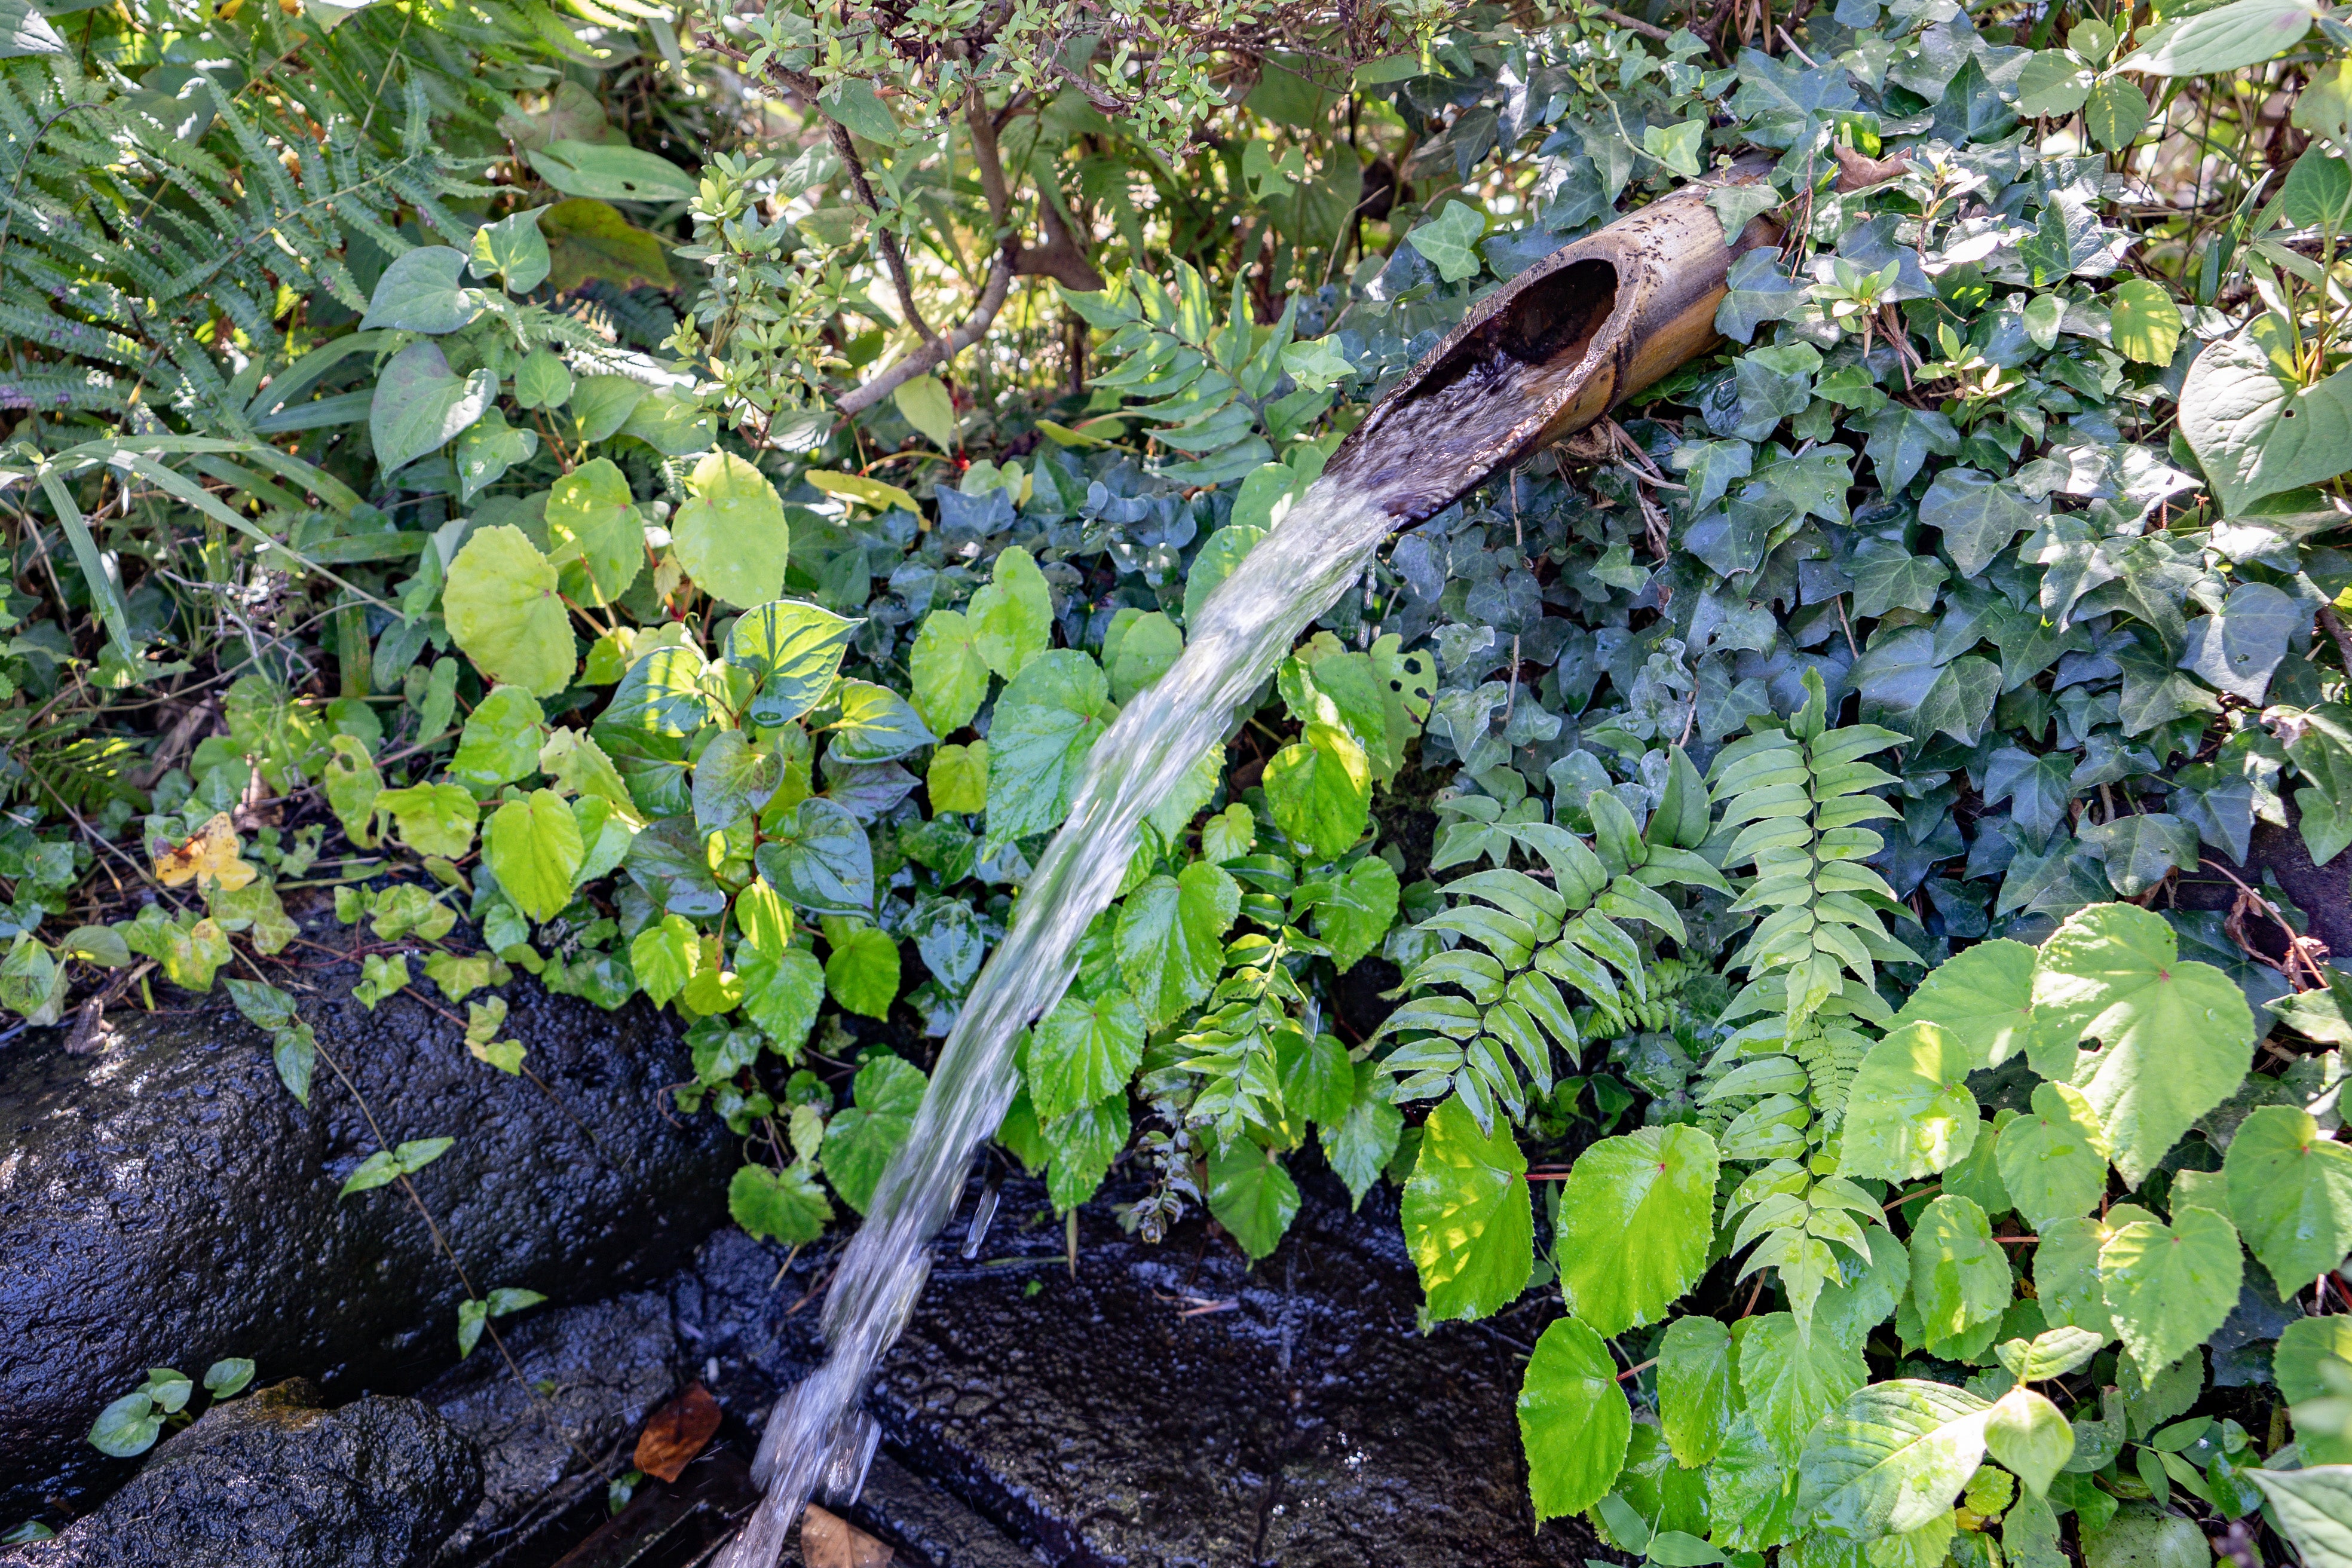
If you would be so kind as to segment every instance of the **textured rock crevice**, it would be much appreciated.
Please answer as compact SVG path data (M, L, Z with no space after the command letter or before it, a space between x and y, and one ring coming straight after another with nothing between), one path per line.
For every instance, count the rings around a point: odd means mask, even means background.
M268 1041L220 997L181 996L171 1012L115 1012L109 1043L95 1056L65 1055L59 1031L36 1032L0 1055L0 1521L79 1511L136 1468L101 1457L83 1440L99 1410L163 1364L196 1374L219 1357L250 1357L265 1378L314 1377L331 1400L417 1389L457 1359L457 1309L466 1291L397 1185L338 1200L338 1187L378 1138L341 1079L321 1059L307 1110L277 1079ZM562 1305L660 1281L723 1217L734 1143L716 1119L666 1115L661 1089L690 1075L676 1025L638 1003L611 1014L516 979L507 1032L524 1042L541 1083L503 1074L471 1058L446 1011L404 993L369 1013L349 999L359 968L301 948L303 963L270 970L370 1104L387 1141L453 1136L455 1146L414 1178L476 1288L527 1287ZM356 934L328 921L311 939L348 949Z

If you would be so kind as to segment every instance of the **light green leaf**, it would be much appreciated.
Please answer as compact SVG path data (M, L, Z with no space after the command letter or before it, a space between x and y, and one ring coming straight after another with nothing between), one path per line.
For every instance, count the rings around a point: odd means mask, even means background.
M479 805L461 785L446 783L416 785L383 791L375 798L375 810L391 815L404 845L420 854L457 859L471 849Z
M1998 938L1975 944L1932 971L1892 1021L1890 1031L1917 1021L1933 1022L1966 1048L1971 1069L1995 1066L2026 1045L2026 1028L2032 1008L2032 985L2035 950L2023 942Z
M1183 606L1185 626L1196 629L1201 614L1212 594L1233 572L1267 530L1242 523L1231 523L1216 531L1201 547L1187 573Z
M1658 1345L1657 1386L1662 1431L1677 1464L1693 1468L1710 1464L1723 1449L1739 1405L1734 1384L1733 1342L1727 1326L1716 1318L1694 1313L1673 1321Z
M1978 1103L1965 1083L1968 1074L1979 1066L1963 1037L1933 1023L1919 1021L1903 1025L1874 1045L1864 1058L1848 1095L1839 1173L1903 1181L1941 1171L1969 1154L1981 1124Z
M732 826L747 812L763 808L780 786L784 773L784 762L771 743L753 744L740 729L722 731L709 742L694 767L692 796L695 826L706 834Z
M2095 142L2104 151L2118 152L2133 144L2147 126L2152 108L2147 96L2137 85L2119 77L2109 77L2094 87L2084 110L2084 121Z
M142 1389L117 1399L103 1407L86 1439L101 1453L119 1458L133 1458L147 1451L154 1444L160 1433L164 1413L157 1408L151 1394Z
M1530 1490L1538 1526L1546 1520L1582 1512L1608 1494L1622 1467L1632 1430L1631 1407L1607 1344L1592 1329L1570 1317L1555 1320L1544 1331L1528 1364L1517 1405L1521 1438L1528 1468Z
M1331 946L1334 967L1342 973L1380 946L1399 909L1400 886L1396 873L1384 860L1367 855L1337 881L1331 893L1314 907L1316 934Z
M814 605L797 601L779 601L759 606L738 618L728 637L728 658L732 666L748 671L758 684L746 713L754 723L773 727L795 721L815 707L831 689L847 648L863 619L843 617Z
M2118 71L2136 71L2161 77L2201 76L2231 70L2273 59L2302 40L2315 15L2303 0L2237 0L2231 4L2188 17L2177 26L2162 30L2153 46L2140 48L2116 67Z
M824 978L819 961L804 947L793 946L772 958L755 952L737 954L738 976L743 987L740 1012L768 1036L774 1048L789 1056L795 1056L814 1025L824 995Z
M1952 1338L1981 1324L2000 1319L2012 1295L2012 1275L2000 1246L1992 1239L1990 1225L1981 1207L1966 1198L1946 1194L1931 1202L1920 1215L1910 1239L1913 1300L1928 1342Z
M471 270L478 279L499 275L507 290L527 294L547 279L551 265L549 245L539 226L546 208L527 208L476 229L471 247Z
M978 813L986 808L988 780L988 742L980 739L968 746L960 744L942 745L936 750L925 778L933 812Z
M1213 1154L1210 1159L1208 1204L1212 1214L1254 1261L1271 1255L1297 1213L1300 1198L1295 1183L1276 1154L1243 1139L1230 1150Z
M789 530L777 490L754 465L730 453L713 450L698 463L688 482L691 498L672 515L672 544L679 563L698 586L721 601L745 609L776 598L782 589L789 549Z
M529 354L514 374L514 388L517 404L527 411L560 408L571 397L574 385L572 374L559 354L551 349L540 348Z
M560 566L562 592L593 606L609 604L627 591L646 564L645 531L625 476L609 458L596 458L558 479L549 495L545 514L551 562Z
M2242 991L2225 973L2209 964L2179 959L2173 930L2160 916L2131 905L2105 904L2079 910L2043 943L2034 973L2031 1055L2036 1070L2047 1078L2072 1079L2099 1119L2118 1170L2136 1187L2189 1125L2236 1089L2250 1063L2255 1030ZM2104 1040L2106 1047L2075 1065L2073 1047L2085 1037Z
M1427 220L1409 233L1406 240L1438 270L1440 277L1448 283L1460 282L1476 275L1482 266L1475 246L1485 237L1486 225L1484 215L1465 201L1450 202L1436 217Z
M887 146L896 145L902 134L898 124L870 82L861 77L850 76L834 83L817 99L818 106L825 115L863 138Z
M576 663L567 612L558 595L557 572L518 528L503 524L477 529L451 563L442 602L450 635L487 676L540 697L554 696L568 686Z
M2024 1386L2011 1390L1994 1405L1986 1421L1984 1444L1993 1458L2011 1470L2036 1497L2046 1496L2051 1481L2074 1454L2074 1437L2071 1426L2052 1401Z
M1109 723L1108 682L1099 668L1084 653L1067 649L1042 652L1027 663L997 699L989 736L990 754L988 829L992 840L1004 841L1051 829L1067 814L1088 752Z
M71 51L42 12L28 0L8 0L0 5L0 58L47 55L67 55Z
M1748 1412L1759 1428L1788 1459L1796 1459L1814 1425L1867 1383L1868 1373L1860 1345L1827 1333L1806 1333L1790 1313L1774 1312L1751 1321L1738 1347L1739 1376Z
M1025 1057L1026 1079L1040 1120L1051 1121L1123 1090L1142 1057L1146 1033L1143 1016L1128 993L1113 989L1089 999L1068 994L1036 1025Z
M1371 783L1370 764L1361 747L1344 727L1312 721L1303 728L1301 741L1283 748L1268 763L1262 776L1267 803L1278 828L1320 860L1334 860L1354 846L1368 824Z
M2018 1213L2037 1230L2058 1220L2077 1218L2090 1212L2105 1191L2107 1162L2106 1140L2096 1115L2082 1093L2066 1084L2041 1083L2034 1089L2030 1111L2012 1120L1998 1137L1995 1157L2001 1182Z
M2333 1392L2320 1369L2331 1358L2352 1363L2352 1316L2332 1314L2327 1316L2301 1318L2290 1322L2279 1336L2273 1358L2273 1374L2281 1399L2291 1405L2299 1405L2326 1396Z
M575 877L586 856L578 824L566 803L551 789L534 790L527 800L511 800L501 805L484 830L484 858L504 889L521 911L538 922L551 920L570 902Z
M478 420L498 396L499 380L487 370L477 370L462 378L454 374L438 345L416 342L394 355L381 373L370 400L370 437L380 468L387 473L438 448Z
M1043 1126L1039 1137L1049 1152L1047 1192L1057 1215L1090 1200L1132 1131L1127 1097L1123 1094L1109 1097Z
M834 1216L833 1205L818 1184L810 1163L803 1159L781 1172L761 1164L739 1167L729 1186L729 1210L736 1224L757 1240L774 1240L794 1247L817 1240Z
M383 271L372 294L368 309L360 324L360 331L386 328L438 335L452 332L475 320L484 309L480 297L459 282L467 262L466 254L446 245L413 247L394 259ZM399 466L385 459L385 468Z
M1448 1096L1425 1122L1420 1152L1402 1201L1402 1226L1426 1298L1425 1310L1432 1321L1488 1317L1516 1300L1533 1275L1533 1211L1525 1175L1526 1161L1507 1122L1486 1134L1457 1096Z
M1988 1403L1964 1389L1924 1381L1898 1380L1872 1385L1855 1394L1809 1436L1800 1465L1799 1517L1815 1527L1863 1542L1918 1528L1948 1510L1981 1461Z
M1363 1194L1377 1182L1398 1147L1403 1118L1387 1093L1388 1081L1370 1060L1351 1064L1352 1091L1347 1114L1335 1123L1320 1124L1316 1131L1328 1163L1349 1191L1352 1207L1360 1204Z
M693 926L680 915L671 913L644 929L632 941L629 952L632 969L640 986L656 1006L665 1005L681 991L698 970L702 952L699 939Z
M458 747L448 766L449 775L488 795L500 785L537 773L539 756L546 734L541 704L527 691L512 685L494 688L467 719Z
M1596 1330L1613 1336L1634 1325L1656 1321L1704 1273L1714 1229L1714 1197L1718 1163L1715 1141L1696 1127L1666 1124L1601 1141L1580 1155L1562 1190L1557 1247L1562 1286L1570 1309Z
M833 1116L824 1145L826 1170L837 1193L861 1215L866 1213L884 1170L911 1130L928 1082L920 1069L895 1056L880 1055L868 1059L852 1081L856 1105Z
M1120 971L1147 1024L1155 1028L1173 1020L1190 1005L1206 996L1223 967L1223 934L1240 912L1240 889L1232 877L1213 864L1197 861L1186 866L1179 877L1155 876L1130 893L1119 909L1113 940Z
M531 165L549 184L568 195L610 201L668 202L691 200L698 190L695 176L658 155L626 145L559 139L543 149L530 149L526 153Z
M2180 427L2229 514L2235 517L2260 498L2325 481L2352 467L2352 369L2342 370L2306 390L2281 368L2293 335L2276 313L2265 313L2235 335L2207 346L2192 363L2180 395ZM2251 5L2289 4L2291 0L2236 0L2236 4L2190 19L2190 26Z
M1050 588L1032 556L1024 550L1013 546L998 555L990 583L974 593L964 612L974 650L991 670L1011 681L1049 647L1053 616Z
M2217 1331L2237 1302L2243 1275L2240 1239L2228 1219L2209 1209L2185 1205L2176 1209L2170 1226L2150 1219L2123 1226L2107 1237L2099 1253L2098 1274L2116 1329L2141 1367L2160 1370L2187 1354Z
M970 723L988 693L990 667L979 652L969 620L961 611L940 609L927 615L908 655L913 700L928 724L940 734L950 733Z
M2107 1342L2105 1335L2076 1326L2062 1326L2045 1330L2030 1342L2018 1337L1995 1347L1996 1359L2021 1383L2041 1382L2064 1375L2089 1363Z
M2207 1568L2213 1560L2210 1545L2196 1521L2147 1502L2126 1502L2102 1530L2084 1532L2084 1561L2086 1568ZM2323 1559L2310 1559L2310 1568L2323 1568ZM2259 1477L2260 1471L2247 1470L2246 1475Z
M2137 277L2123 281L2108 299L2113 340L2117 350L2130 359L2142 363L2168 365L2183 331L2180 310L2160 283Z
M1281 355L1283 370L1308 392L1321 392L1353 374L1354 366L1346 359L1335 339L1326 338L1293 342L1285 347Z
M2323 227L2341 232L2352 217L2352 169L2341 156L2332 156L2323 148L2314 148L2296 159L2280 192L2281 212L2294 227Z
M1103 663L1111 684L1112 698L1123 706L1170 669L1182 652L1182 634L1166 613L1155 611L1144 616L1124 608L1115 616L1110 633L1104 638Z
M861 924L844 931L828 926L831 952L824 966L828 992L846 1011L879 1019L886 1018L899 989L901 972L898 944L891 935L873 926Z
M1704 134L1707 128L1707 119L1703 115L1689 121L1664 126L1649 125L1643 130L1643 150L1675 173L1687 179L1696 179L1702 171L1700 162Z
M2352 1563L2352 1466L2331 1465L2290 1471L2251 1469L2242 1472L2261 1490L2282 1531L2314 1568L2344 1568Z
M2223 1163L2230 1212L2245 1241L2282 1290L2292 1291L2337 1268L2352 1249L2352 1149L2332 1138L2307 1111L2284 1105L2254 1110L2232 1135Z
M942 450L952 454L958 447L958 421L951 398L945 385L933 375L917 375L901 384L892 396L896 406L910 426Z

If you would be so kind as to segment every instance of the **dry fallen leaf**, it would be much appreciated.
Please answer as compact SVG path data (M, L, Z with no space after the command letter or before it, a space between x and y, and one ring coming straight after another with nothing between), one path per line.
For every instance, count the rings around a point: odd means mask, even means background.
M687 1466L709 1442L722 1422L721 1408L700 1382L697 1382L650 1417L635 1446L632 1461L636 1468L665 1482L675 1482Z
M165 887L177 887L194 880L201 886L210 882L229 892L241 889L255 880L256 868L239 858L240 845L228 813L217 813L187 840L154 858L156 879Z
M812 1504L804 1509L800 1546L806 1568L888 1568L894 1558L893 1549L825 1510Z
M1873 159L1842 144L1832 146L1832 151L1841 169L1834 186L1839 193L1859 192L1898 177L1911 167L1907 154L1898 153L1886 159Z

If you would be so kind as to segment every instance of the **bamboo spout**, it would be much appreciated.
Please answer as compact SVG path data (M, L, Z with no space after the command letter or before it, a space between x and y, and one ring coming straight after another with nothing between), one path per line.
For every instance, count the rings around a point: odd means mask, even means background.
M1759 216L1729 245L1706 196L1717 186L1760 180L1769 165L1750 160L1709 181L1693 184L1556 252L1484 300L1381 401L1335 453L1328 468L1367 488L1400 523L1425 518L1496 471L1601 419L1608 411L1718 342L1714 321L1731 262L1747 250L1779 242L1782 230L1769 217Z

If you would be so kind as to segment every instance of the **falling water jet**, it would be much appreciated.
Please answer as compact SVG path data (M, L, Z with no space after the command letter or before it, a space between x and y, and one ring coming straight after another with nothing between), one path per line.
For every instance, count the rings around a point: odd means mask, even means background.
M1391 530L1433 514L1498 469L1598 421L1611 408L1710 347L1730 261L1780 235L1759 216L1728 246L1707 189L1761 178L1758 162L1683 189L1555 253L1486 300L1339 445L1318 482L1206 601L1177 664L1134 700L1091 751L1077 800L1018 900L1011 929L981 972L944 1047L910 1133L878 1184L865 1223L845 1249L824 1307L828 1359L781 1398L771 1415L752 1471L767 1496L721 1560L719 1568L774 1568L793 1521L807 1500L854 1501L879 1431L858 1403L871 1370L909 1318L929 1269L929 1243L950 1221L973 1154L997 1127L1018 1086L1012 1048L1017 1033L1056 1003L1071 980L1078 938L1115 895L1142 818L1169 795L1308 626L1346 591Z

